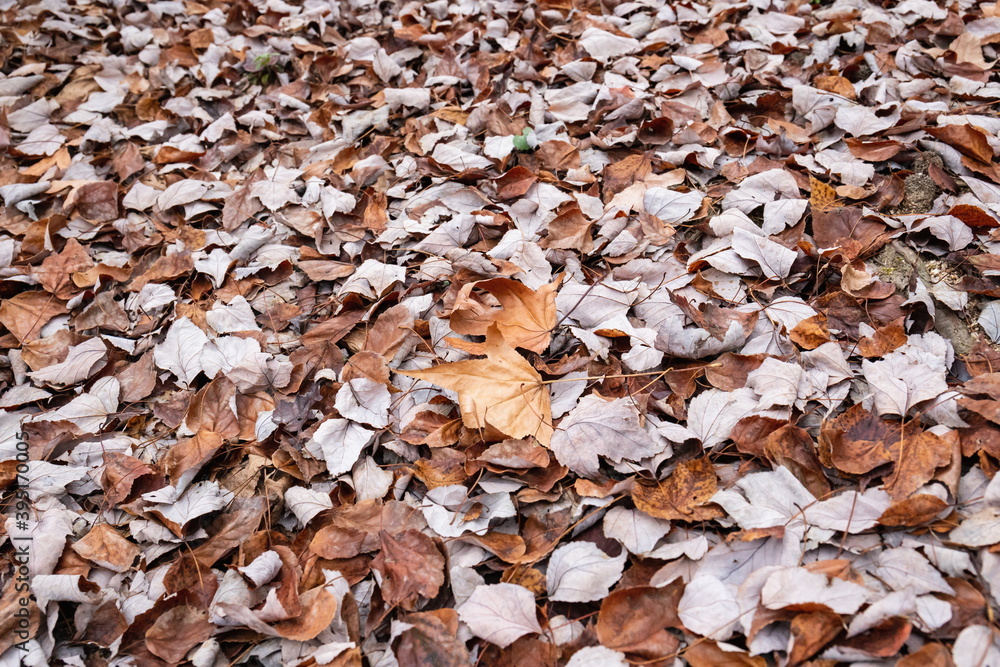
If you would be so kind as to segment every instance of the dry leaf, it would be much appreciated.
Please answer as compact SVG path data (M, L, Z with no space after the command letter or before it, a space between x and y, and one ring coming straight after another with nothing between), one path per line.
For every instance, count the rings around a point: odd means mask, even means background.
M549 393L540 376L504 339L495 324L486 331L486 358L442 364L424 371L397 371L406 376L424 380L458 393L463 422L467 427L476 429L491 426L512 437L534 436L543 446L549 446L552 435L550 400Z
M459 298L461 303L469 305L457 308L451 315L451 326L455 332L468 335L485 335L490 325L495 325L508 343L515 347L521 347L542 354L548 346L552 332L556 324L555 292L562 280L562 275L554 281L535 290L530 289L521 283L505 278L500 278L467 285ZM472 300L469 295L473 288L483 289L493 295L501 305L502 309L488 308Z
M707 456L680 463L666 480L650 484L637 484L632 491L632 497L638 509L652 517L669 520L698 521L708 519L718 515L718 510L705 506L717 492L717 478L713 467Z

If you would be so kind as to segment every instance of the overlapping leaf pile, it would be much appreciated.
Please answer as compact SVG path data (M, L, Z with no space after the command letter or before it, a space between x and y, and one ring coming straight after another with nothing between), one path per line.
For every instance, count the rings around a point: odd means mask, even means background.
M14 564L14 545L30 544L31 602L23 603L10 567L0 581L0 663L32 665L543 665L548 666L837 664L1000 665L1000 639L993 618L1000 590L1000 242L999 97L1000 10L995 3L853 0L718 2L422 1L122 0L1 2L0 101L0 335L0 453L6 562ZM14 516L17 489L28 490L30 517ZM20 430L32 458L17 474ZM23 609L33 638L15 646Z

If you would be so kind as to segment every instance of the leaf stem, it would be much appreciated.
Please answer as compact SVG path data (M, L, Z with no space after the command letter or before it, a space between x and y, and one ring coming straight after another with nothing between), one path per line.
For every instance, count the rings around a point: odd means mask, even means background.
M621 374L597 376L587 376L575 378L561 378L550 380L542 380L542 385L564 382L616 379L635 377L657 376L661 376L678 369L672 367L659 371L652 371L629 374ZM716 362L702 366L691 367L683 370L722 367L721 363Z

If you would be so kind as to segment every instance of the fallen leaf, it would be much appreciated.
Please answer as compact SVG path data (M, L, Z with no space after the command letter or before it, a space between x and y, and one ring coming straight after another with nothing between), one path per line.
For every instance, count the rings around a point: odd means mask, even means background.
M621 577L627 554L623 552L620 556L612 558L592 543L588 542L573 542L557 548L550 557L546 576L549 599L554 601L575 602L587 602L603 598L608 595L610 588Z
M102 523L93 528L88 534L78 541L72 544L72 548L76 553L99 566L104 567L116 572L126 572L141 552L139 547L126 539L108 524Z
M207 613L188 605L181 605L163 613L145 633L145 644L150 652L169 663L181 663L191 649L209 639L213 632L213 626L209 621Z
M464 425L476 429L492 426L511 437L533 436L544 446L548 447L552 436L550 401L549 393L536 370L506 342L496 326L491 326L486 333L486 358L441 364L425 371L397 371L402 375L425 380L457 392Z
M414 608L420 597L429 598L435 597L445 580L443 570L446 561L431 538L416 530L408 530L396 535L391 535L385 531L380 532L381 546L379 553L372 562L372 568L380 572L382 579L380 589L386 602L408 609Z
M575 408L562 420L552 437L550 446L558 461L583 477L593 477L599 473L599 457L603 456L617 463L626 460L636 461L660 453L665 446L652 437L640 423L640 416L631 401L623 398L608 402L592 395L583 398Z
M504 648L526 634L543 632L536 618L534 595L524 587L510 583L501 583L490 585L480 585L457 610L462 621L467 624L476 636Z
M66 305L52 295L42 291L29 291L18 294L10 298L5 298L0 306L0 321L22 344L38 338L43 327L53 318L66 312Z
M663 481L652 484L637 484L632 491L632 497L638 509L652 517L667 520L696 521L708 519L718 515L717 510L707 505L718 489L717 480L714 468L707 456L678 464L669 477Z
M515 347L521 347L541 354L548 347L551 335L556 323L556 290L562 281L561 277L533 291L521 283L505 278L500 278L467 285L460 296L469 307L457 308L451 315L451 326L456 333L471 335L485 335L492 324L496 326L506 342ZM482 289L493 295L501 305L502 309L488 308L472 300L469 295L472 288Z

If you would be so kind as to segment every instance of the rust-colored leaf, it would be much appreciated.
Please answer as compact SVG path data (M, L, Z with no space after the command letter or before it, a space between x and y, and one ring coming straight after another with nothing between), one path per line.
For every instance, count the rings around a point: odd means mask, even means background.
M706 505L718 489L716 473L708 457L703 457L678 464L674 471L665 480L653 483L639 483L633 488L632 497L638 509L655 518L670 520L697 521L709 519L719 515L719 510L713 506Z
M391 536L386 530L380 533L381 549L372 563L373 568L381 573L382 579L381 589L383 597L389 604L398 605L406 609L413 609L420 597L429 598L435 597L445 580L443 572L445 561L433 540L426 535L416 530L410 530Z

